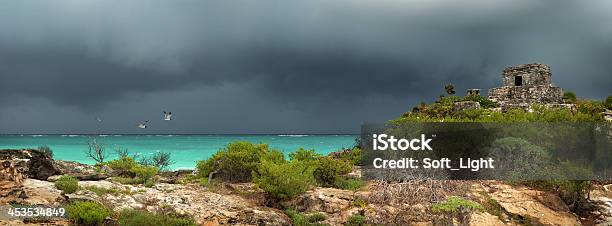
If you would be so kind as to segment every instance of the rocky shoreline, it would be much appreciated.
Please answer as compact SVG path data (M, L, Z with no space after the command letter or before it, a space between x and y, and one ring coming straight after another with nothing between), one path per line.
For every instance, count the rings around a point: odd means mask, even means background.
M206 186L186 180L193 172L186 170L160 173L156 184L151 187L122 184L113 180L112 169L97 169L93 166L67 161L56 161L37 150L0 150L0 205L12 204L60 206L70 202L87 200L97 202L115 211L126 209L136 209L156 213L172 213L190 218L200 225L291 225L293 220L282 211L289 208L307 214L319 213L326 217L320 224L343 225L356 213L366 216L370 223L386 225L433 225L441 217L431 212L431 205L454 195L466 197L484 205L486 210L469 213L469 225L512 225L529 223L537 225L552 225L611 224L612 191L610 186L598 186L591 194L591 200L602 207L589 218L581 217L571 212L569 207L555 194L496 181L427 181L394 183L370 182L360 190L353 191L330 188L315 187L298 197L271 205L266 194L252 183L217 183ZM79 178L79 190L71 194L63 194L52 183L62 175L69 175ZM42 223L49 225L70 225L69 220L58 220L30 223L17 220L0 220L0 225L38 225ZM112 219L108 219L107 225L117 224ZM358 169L351 174L359 175Z

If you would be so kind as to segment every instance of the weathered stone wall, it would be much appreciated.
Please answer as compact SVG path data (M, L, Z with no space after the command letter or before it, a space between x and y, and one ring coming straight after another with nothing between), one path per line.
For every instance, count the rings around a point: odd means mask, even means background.
M562 104L563 91L560 87L552 86L550 67L544 64L532 63L534 64L526 64L505 68L502 77L503 86L490 89L488 95L489 99L500 104L503 110L514 107L528 108L532 104L536 103L541 104ZM520 86L515 85L515 76L520 76L522 81Z
M479 102L471 101L462 101L458 102L455 102L453 106L454 110L455 111L459 111L471 109L478 109L480 108L480 104Z
M505 68L503 72L503 86L515 86L515 76L522 76L522 86L552 86L551 77L550 66L543 64L533 63L531 64L524 64L516 66L510 67Z
M503 87L493 88L489 90L489 99L490 99L499 103L502 105L507 104L512 104L523 103L530 104L534 103L549 104L559 104L563 103L562 98L563 92L560 87L540 86L525 87L515 86L505 86Z

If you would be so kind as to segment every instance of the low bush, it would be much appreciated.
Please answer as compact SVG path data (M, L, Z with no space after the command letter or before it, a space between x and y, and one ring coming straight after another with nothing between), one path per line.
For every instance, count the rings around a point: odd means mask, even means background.
M236 182L249 182L252 177L252 172L256 171L259 164L262 158L269 153L268 146L265 144L254 144L244 141L239 141L228 144L224 149L219 151L207 160L197 162L197 168L199 172L199 177L207 177L213 173L215 177L225 181Z
M288 209L284 211L287 216L291 219L293 224L291 225L300 226L315 226L324 225L318 222L322 221L326 219L326 217L324 214L320 213L315 213L308 215L297 211L292 209Z
M605 101L605 104L606 108L612 110L612 96L608 96Z
M444 216L442 224L453 223L453 218L457 220L461 225L465 225L469 222L469 218L472 211L477 210L481 211L485 209L479 204L470 200L455 196L451 196L447 201L433 204L432 207L432 211L435 213L441 214Z
M362 226L366 225L366 217L362 214L361 214L358 213L351 216L346 220L348 221L343 224L346 226Z
M167 170L169 166L173 164L175 162L172 160L171 153L167 152L156 152L151 158L152 165L160 169L161 170Z
M194 226L196 225L192 219L170 215L162 214L156 214L142 211L127 209L120 212L118 221L120 225L125 226L156 226L160 225L169 226Z
M146 166L136 165L131 171L136 177L140 181L146 185L151 185L148 187L152 186L153 181L153 177L157 174L159 170L157 167L153 166Z
M359 208L365 208L367 205L367 201L360 197L355 197L352 202L352 205Z
M468 95L463 98L464 101L474 101L479 103L482 109L483 108L494 108L499 107L499 104L484 97L480 95Z
M308 222L313 223L323 221L327 219L326 215L322 213L314 213L307 215L307 217L306 218Z
M107 167L108 166L115 171L121 176L126 176L133 177L132 169L138 165L138 163L131 157L125 156L123 156L118 159L113 160L106 163Z
M314 183L313 170L307 163L300 161L294 161L279 163L268 161L263 161L258 167L256 172L253 173L253 182L273 197L280 200L294 197L305 192Z
M344 160L351 163L352 165L356 165L357 166L362 164L362 149L358 147L354 147L348 151L345 151L341 153L337 156L335 157Z
M38 150L44 153L50 157L48 158L53 158L54 155L52 149L48 146L44 145L46 146L40 146L39 145Z
M599 115L606 110L606 108L605 104L599 101L595 101L581 100L576 103L576 109L580 112L585 114L594 115Z
M290 160L305 161L314 161L321 157L321 155L316 153L314 149L307 150L302 148L301 148L296 151L289 154L289 156Z
M91 191L95 193L99 196L102 196L106 194L118 195L119 194L131 194L131 191L129 190L121 190L117 188L108 188L97 186L85 186L87 187L83 187L83 189Z
M107 208L100 204L96 202L90 201L84 201L82 202L75 202L68 205L66 209L68 216L75 224L80 225L102 225L105 219L111 215L111 211Z
M345 190L357 191L365 185L365 182L360 179L356 178L350 178L340 177L336 179L334 187Z
M568 91L566 93L565 91L562 97L564 103L566 103L571 104L576 103L577 99L576 94L574 92Z
M60 190L61 190L63 194L70 194L75 192L79 189L78 181L79 180L72 176L63 175L55 183L55 187Z
M331 187L335 185L337 179L342 175L348 174L352 169L352 164L346 161L332 158L333 157L321 157L316 162L316 166L313 173L314 177L321 186Z
M123 184L134 185L143 183L144 181L143 182L140 178L122 177L112 177L114 178L110 178L114 181Z

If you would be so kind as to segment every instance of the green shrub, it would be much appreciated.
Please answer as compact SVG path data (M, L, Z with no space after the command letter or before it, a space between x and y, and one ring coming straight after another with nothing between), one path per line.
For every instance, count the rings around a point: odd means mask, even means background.
M53 153L52 149L48 146L44 145L45 146L40 146L39 145L38 150L44 153L50 157L48 158L53 158Z
M578 101L576 105L576 108L579 112L591 115L599 115L606 110L606 108L605 104L599 101Z
M307 150L302 148L301 148L296 151L289 154L289 156L290 160L307 161L314 161L321 157L321 155L316 153L314 149Z
M131 172L141 181L147 185L147 183L151 183L153 179L153 177L157 174L159 170L157 167L153 166L142 166L138 165L133 168L132 168Z
M81 202L75 202L68 205L66 209L68 216L75 224L82 225L102 225L105 219L111 215L111 211L102 205L96 202L90 201L85 201Z
M122 177L112 177L114 178L110 178L114 181L123 184L127 184L131 185L140 184L144 182L140 178Z
M489 155L495 159L507 159L509 162L502 162L494 167L499 168L501 172L505 172L505 175L499 174L511 180L517 180L527 175L539 175L542 177L546 177L549 172L543 169L549 169L551 155L547 151L540 147L532 144L525 139L512 137L507 137L494 140L491 145Z
M308 222L313 223L323 221L327 219L326 215L322 213L314 213L307 215L307 217L306 218Z
M121 176L130 176L130 177L134 176L132 172L132 169L138 165L136 161L131 157L125 156L123 156L118 159L113 160L106 163L107 167L108 166L115 171Z
M345 190L357 191L358 190L365 185L365 182L360 179L356 178L350 178L338 177L335 182L335 186L334 187Z
M357 197L353 199L352 204L354 206L360 208L365 208L367 205L366 199L365 201L364 199L360 197Z
M269 150L266 154L261 157L260 161L269 161L277 163L281 163L286 161L285 158L284 154L280 151L276 150Z
M576 94L574 92L568 91L566 93L565 91L562 98L565 104L566 103L572 103L570 104L576 103L577 99Z
M353 147L355 148L350 149L350 151L345 151L336 156L338 158L349 162L353 165L361 165L362 157L362 149L358 147Z
M483 108L494 108L499 107L499 104L484 97L480 95L468 95L463 98L464 101L474 101L479 103L482 109Z
M63 195L64 194L69 194L73 193L77 191L79 187L78 183L78 179L72 176L64 175L59 178L55 183L55 187L60 190L62 190Z
M291 225L300 226L309 226L310 224L311 223L307 221L305 215L295 210L291 209L288 209L284 211L287 216L291 219L293 224Z
M366 225L366 218L364 215L360 214L354 214L348 218L344 225L347 226L362 226Z
M153 180L146 180L143 184L144 187L150 188L154 186L155 185L155 181Z
M486 200L483 204L483 207L484 211L490 214L498 217L499 219L503 219L503 208L496 200L492 198L486 193L484 193L486 198Z
M291 218L293 224L291 225L300 226L313 226L324 225L319 223L317 223L326 219L325 215L321 213L315 213L308 215L304 214L292 209L285 209L285 214Z
M612 110L612 96L608 96L605 101L605 104L606 108Z
M120 225L125 226L156 226L160 225L169 226L194 226L196 225L192 219L186 218L170 215L161 214L157 214L141 211L127 209L120 212L118 221Z
M459 211L462 207L467 209L474 210L483 210L483 207L479 204L470 200L455 196L450 196L447 201L433 204L432 207L432 211L438 213L451 213Z
M170 165L174 164L174 161L172 160L171 153L167 152L156 152L153 156L149 157L143 157L139 159L139 163L140 165L149 166L154 166L160 169L161 170L167 170Z
M460 197L452 196L447 201L439 203L432 204L432 210L434 213L443 214L445 218L444 219L444 223L453 222L453 218L457 219L460 224L465 225L469 222L470 213L475 210L481 211L485 209L479 204L470 200L465 199Z
M215 177L225 181L236 182L247 182L251 181L252 173L257 170L257 166L263 157L269 153L268 146L265 144L254 144L244 141L239 141L228 144L224 149L219 151L207 160L197 162L197 168L199 172L199 177L208 177L210 173L214 173ZM277 154L273 154L272 155L277 156Z
M316 167L314 170L313 174L318 183L324 186L330 187L335 185L336 181L341 175L345 175L351 172L352 168L352 165L346 161L342 160L335 159L331 157L321 157L316 162Z
M295 161L279 163L268 161L263 161L258 167L256 172L253 173L253 182L273 197L280 200L294 197L305 192L314 182L313 173L313 169L303 162L301 161Z
M127 194L127 195L131 194L131 191L129 190L121 190L117 188L108 188L97 186L87 186L82 189L85 189L91 191L95 193L99 196L101 196L107 194L117 195L120 194Z

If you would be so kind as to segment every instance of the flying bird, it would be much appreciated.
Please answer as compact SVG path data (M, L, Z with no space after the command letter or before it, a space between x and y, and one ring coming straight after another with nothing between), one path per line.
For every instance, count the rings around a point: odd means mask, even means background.
M138 127L142 129L146 129L147 127L147 123L150 121L145 121L145 122L138 124Z
M163 112L164 116L164 120L166 121L170 121L172 116L172 113L170 112L163 111L165 112Z

